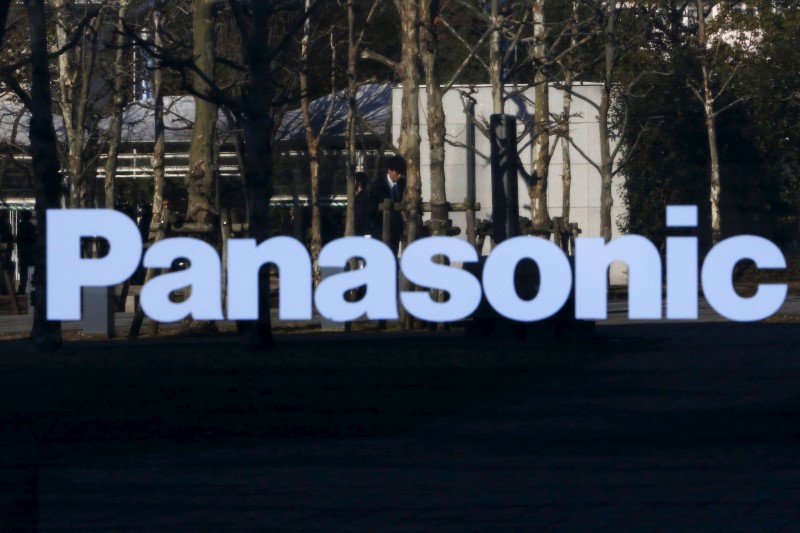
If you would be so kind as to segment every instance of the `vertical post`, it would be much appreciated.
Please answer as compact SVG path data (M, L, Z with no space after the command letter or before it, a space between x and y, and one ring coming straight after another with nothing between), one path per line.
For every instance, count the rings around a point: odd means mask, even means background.
M221 253L221 295L223 303L223 308L227 311L227 298L226 300L228 280L227 276L228 264L228 242L231 237L232 231L229 209L225 208L220 210Z
M382 227L382 242L391 248L391 217L393 210L393 201L387 197L382 204L383 208L382 217L383 222Z
M113 287L83 287L83 330L87 333L104 335L107 338L113 338L116 332L114 314L116 306L114 304L114 291Z
M382 239L383 243L392 248L391 237L391 217L393 209L393 203L391 198L386 198L382 204L383 208L382 217L383 221L382 230ZM378 323L378 329L386 329L387 325L386 320L380 320ZM396 257L396 250L395 255Z
M466 162L466 197L465 201L466 207L466 227L467 239L470 244L476 245L475 221L475 210L474 206L476 198L476 189L475 172L476 168L475 151L475 101L470 99L466 107L466 143L467 147Z
M563 242L563 225L561 217L554 217L551 219L552 229L553 242L566 253L567 249L566 243Z
M493 240L498 244L508 238L519 236L519 216L517 170L516 125L515 117L510 115L491 114L490 121L491 160L493 219Z

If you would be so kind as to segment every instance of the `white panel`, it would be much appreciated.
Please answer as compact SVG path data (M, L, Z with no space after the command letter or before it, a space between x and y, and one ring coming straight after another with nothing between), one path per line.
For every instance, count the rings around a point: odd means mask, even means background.
M597 123L592 123L583 125L586 129L587 132L586 143L582 149L584 153L588 156L590 160L599 165L600 163L600 149L599 132Z
M579 236L583 237L588 236L589 218L589 213L588 209L584 207L585 208L570 208L570 223L577 223L579 228L582 232Z
M584 208L590 206L589 195L589 187L590 175L595 174L594 169L585 164L580 165L574 165L572 168L571 188L570 193L571 207Z
M587 180L588 200L586 205L590 207L595 207L599 208L601 204L600 200L602 180L600 174L596 172L587 172Z
M547 194L548 209L549 209L553 217L552 211L556 206L560 209L562 201L562 185L561 174L562 170L560 166L555 167L551 165L549 169L548 187Z
M597 207L588 207L586 211L588 218L587 223L582 236L587 237L600 237L600 209Z

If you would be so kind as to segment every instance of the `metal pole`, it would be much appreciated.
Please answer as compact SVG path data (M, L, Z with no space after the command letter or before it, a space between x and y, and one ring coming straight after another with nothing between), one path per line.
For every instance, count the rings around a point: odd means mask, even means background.
M466 225L467 239L470 244L476 245L475 222L475 209L474 205L476 197L476 189L475 172L476 168L475 151L475 101L470 99L466 106L466 143L467 147L466 172L466 196L465 203L467 207L466 214Z
M493 240L498 244L508 238L519 236L519 215L517 173L516 124L515 117L511 115L493 114L490 118L492 194L493 212Z

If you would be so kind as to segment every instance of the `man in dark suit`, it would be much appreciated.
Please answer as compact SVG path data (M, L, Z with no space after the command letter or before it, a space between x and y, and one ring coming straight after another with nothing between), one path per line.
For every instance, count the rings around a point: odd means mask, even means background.
M25 294L28 281L28 268L34 266L35 256L35 247L37 239L37 230L32 221L32 212L27 210L20 213L21 218L18 227L16 239L20 271L20 282L18 290L18 294Z
M406 162L401 156L392 156L387 163L387 173L378 177L373 183L370 189L369 195L372 217L372 237L382 241L383 235L383 213L378 208L388 197L395 203L402 202L406 184L405 174L406 170ZM390 240L389 245L395 254L397 254L403 231L404 224L402 214L397 211L392 211L390 219Z
M9 294L14 291L14 287L6 287L4 279L5 270L11 275L13 265L11 258L14 240L11 227L8 221L6 211L0 214L0 294Z

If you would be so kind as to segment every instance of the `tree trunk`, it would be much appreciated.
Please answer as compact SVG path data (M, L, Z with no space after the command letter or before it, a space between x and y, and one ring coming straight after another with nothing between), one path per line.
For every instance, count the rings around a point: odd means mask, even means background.
M346 159L347 203L345 218L345 236L352 236L355 232L354 222L355 190L354 178L356 169L356 125L357 103L356 99L357 93L357 45L355 39L355 16L353 6L353 0L347 0L348 37L347 74L347 87L348 109L346 129Z
M311 37L311 22L307 15L303 27L303 37L301 43L301 66L300 79L301 101L301 110L303 118L309 163L309 174L311 217L311 235L310 252L312 260L312 267L314 286L320 281L320 275L318 261L321 245L321 218L319 202L319 135L314 133L311 120L308 95L309 89L307 72L309 48ZM305 0L305 11L309 12L311 5L311 0Z
M129 0L120 0L117 15L117 32L114 38L115 54L113 68L113 109L112 122L109 129L108 152L105 166L104 187L104 207L114 210L115 204L115 194L114 187L122 128L123 114L126 102L124 93L128 85L129 80L125 74L126 69L124 63L125 58L124 41L125 21Z
M571 93L573 81L573 74L571 70L566 70L565 75L563 98L562 117L563 138L561 138L562 160L562 218L567 225L570 219L571 195L571 164L570 145L569 141L571 118L570 119L572 97Z
M502 114L504 109L503 100L503 60L501 48L502 35L501 30L500 0L491 0L491 21L493 28L490 39L489 65L493 114Z
M38 222L38 234L36 246L34 283L34 322L30 337L39 349L51 351L59 348L62 342L60 321L47 321L46 292L46 245L47 223L46 210L60 207L60 168L57 150L57 140L54 128L51 107L52 101L50 82L44 0L26 0L25 4L31 27L30 39L32 68L30 109L31 115L29 130L32 162L36 189L36 211Z
M571 168L570 133L571 117L572 89L575 74L573 68L573 59L568 55L563 61L564 77L564 87L562 101L561 147L562 151L562 212L561 216L565 224L569 224L571 203L571 181L572 177ZM571 48L575 48L577 44L577 38L575 33L577 29L578 17L577 2L572 2L572 19L575 24L571 32L570 44Z
M153 216L152 223L160 222L164 201L165 173L165 135L163 89L163 73L161 64L157 64L153 74L154 118L154 143L152 160L153 178ZM153 14L154 42L156 49L160 49L164 46L163 31L163 16L164 0L157 0Z
M407 182L404 201L410 204L411 208L407 218L406 231L406 245L415 240L421 224L420 135L419 130L419 71L418 67L419 49L419 12L416 0L393 0L400 16L402 50L400 63L398 67L402 88L401 111L401 134L399 144L400 155L407 161L406 178Z
M186 181L188 197L187 220L194 222L213 223L215 214L214 205L216 170L214 162L214 140L218 109L217 105L199 96L195 96L195 117L189 155L189 169ZM193 87L199 95L210 96L211 89L203 76L213 81L215 64L214 0L194 0L193 31L193 55L197 69L204 74L194 73L193 78Z
M444 235L449 214L447 207L445 172L445 143L446 129L438 62L438 36L436 21L439 15L439 0L423 0L420 5L421 58L425 75L427 102L427 126L430 150L430 191L431 213L431 234L436 235Z
M74 208L85 207L91 204L87 179L87 169L85 165L87 147L86 143L87 113L90 97L90 86L92 82L98 43L98 35L106 6L102 5L97 17L84 29L79 30L84 33L78 40L79 44L58 55L59 89L59 99L67 141L67 167L70 184L69 205ZM67 0L54 0L60 23L56 25L56 42L59 48L65 47L70 39L70 11L72 3Z
M612 229L612 223L611 210L613 206L612 186L613 174L613 163L610 144L611 140L609 116L614 69L619 46L615 41L616 1L607 3L606 12L605 37L604 48L605 57L604 74L604 81L601 91L601 98L598 115L599 123L600 159L601 188L600 197L600 233L606 242L611 241Z
M710 197L712 242L712 246L718 243L722 238L721 224L720 201L721 186L720 177L720 168L715 118L713 107L713 102L707 102L705 106L707 135L708 139L710 158ZM706 84L705 93L707 97L710 94L706 80Z
M534 55L538 65L534 79L535 117L533 151L534 155L532 183L529 189L529 194L531 202L532 220L534 227L547 227L550 223L547 201L547 191L550 157L550 146L549 133L550 125L548 83L543 70L547 62L546 30L545 25L545 0L535 0L533 7L534 41Z
M245 189L248 215L249 237L260 243L269 238L269 200L272 194L272 148L271 137L273 128L272 104L274 100L269 31L272 27L272 6L267 2L252 2L248 19L240 15L235 20L240 31L249 72L245 88L243 126L243 135L245 143L244 172ZM243 342L246 348L266 350L273 346L271 327L269 292L269 270L264 268L259 280L259 320L245 323ZM266 44L262 34L266 31L268 35Z
M706 128L709 147L710 167L710 196L712 246L718 243L722 238L720 204L720 197L721 189L718 144L716 134L716 113L714 109L715 99L711 88L710 73L707 46L708 42L706 32L703 0L696 0L698 24L698 39L700 47L703 84L703 90L702 94Z

